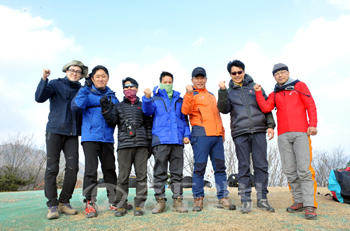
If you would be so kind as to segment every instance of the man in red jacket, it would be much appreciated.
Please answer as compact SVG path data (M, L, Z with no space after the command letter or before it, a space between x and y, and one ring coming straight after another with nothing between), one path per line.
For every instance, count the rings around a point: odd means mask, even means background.
M316 106L311 94L306 84L300 81L290 78L290 72L285 64L279 63L273 66L273 75L277 83L273 92L265 99L262 94L260 84L255 84L254 89L256 92L256 98L260 108L263 113L269 112L276 107L277 111L277 118L278 142L279 150L281 157L283 171L286 175L290 190L293 195L294 204L287 208L287 212L295 213L305 210L305 218L311 220L317 219L316 209L317 203L315 199L315 195L317 188L317 184L315 178L315 171L311 165L312 157L312 151L310 135L317 135L317 117Z

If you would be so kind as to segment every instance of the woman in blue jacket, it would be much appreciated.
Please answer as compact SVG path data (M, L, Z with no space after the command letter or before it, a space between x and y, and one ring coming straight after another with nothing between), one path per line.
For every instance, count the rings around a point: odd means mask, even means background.
M82 62L75 60L65 65L62 70L66 73L66 77L48 81L48 77L52 72L48 69L44 69L42 78L37 88L35 95L35 100L40 103L45 102L48 98L50 101L50 109L48 121L46 128L46 136L47 162L45 176L45 195L48 200L47 205L49 207L47 219L58 219L59 213L63 213L71 215L77 214L77 211L71 207L69 202L73 193L77 178L79 157L78 148L78 136L80 135L81 117L70 109L71 101L81 87L79 80L87 75L88 69ZM65 174L61 193L59 199L57 199L57 185L56 180L59 170L59 161L61 151L63 151L66 163Z
M98 160L100 160L104 181L105 182L111 210L116 209L115 202L116 187L117 181L114 151L114 129L107 124L101 113L100 100L103 96L107 96L114 104L119 103L118 99L116 98L115 94L107 85L109 78L108 70L104 66L98 65L92 71L86 80L85 85L80 90L72 101L71 109L76 112L82 112L82 116L83 120L82 125L82 133L81 142L83 147L85 158L85 167L83 187L83 195L87 199L83 200L86 204L85 211L86 218L97 217L97 209L96 202L98 181L97 176Z

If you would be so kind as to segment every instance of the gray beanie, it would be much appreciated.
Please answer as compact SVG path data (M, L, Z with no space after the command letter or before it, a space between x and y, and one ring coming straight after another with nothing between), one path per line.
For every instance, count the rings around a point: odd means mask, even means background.
M288 67L286 67L288 66L282 63L278 63L274 65L272 73L273 75L277 72L281 70L285 70L289 71Z

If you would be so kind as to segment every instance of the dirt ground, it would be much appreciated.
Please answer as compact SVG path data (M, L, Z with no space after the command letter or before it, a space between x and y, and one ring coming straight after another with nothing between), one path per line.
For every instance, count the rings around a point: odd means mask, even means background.
M108 211L108 206L104 189L99 189L99 195L98 199L99 211L98 218L85 219L83 199L81 195L81 190L76 190L71 201L72 205L80 212L75 216L61 215L59 219L50 221L46 220L47 209L45 204L46 200L43 191L39 191L8 193L0 193L0 230L113 230L117 229L124 230L218 230L337 230L350 230L350 205L334 202L330 196L323 196L330 191L326 188L318 188L318 194L316 198L318 203L318 220L305 220L303 212L294 214L287 213L286 208L292 204L292 197L287 187L269 188L268 200L275 209L276 213L269 213L256 209L255 191L252 196L254 209L250 214L243 214L239 213L240 202L237 192L237 188L230 188L230 198L238 209L233 211L229 211L216 208L217 201L215 189L206 188L206 194L204 202L204 210L198 213L192 212L193 200L190 188L184 191L184 203L189 208L189 213L181 214L171 211L172 202L171 191L167 190L166 194L168 199L166 213L154 215L151 211L155 203L153 190L149 189L148 199L145 206L146 215L139 217L133 216L133 210L123 217L117 218L112 211ZM131 188L128 200L132 203L136 192Z

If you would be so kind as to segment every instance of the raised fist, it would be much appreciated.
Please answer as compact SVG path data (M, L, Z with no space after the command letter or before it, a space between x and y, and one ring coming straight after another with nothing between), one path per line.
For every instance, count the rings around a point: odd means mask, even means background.
M193 89L192 85L187 85L186 88L186 92L190 94L192 94L193 90Z
M45 82L46 80L51 73L50 69L45 69L44 67L43 72L43 74L42 78Z
M224 89L222 90L226 89L225 82L226 81L221 81L219 84L220 89Z
M152 93L149 88L146 88L144 91L145 96L149 99L152 97Z
M255 91L260 91L261 89L261 85L257 84L255 84L253 88L254 88Z

